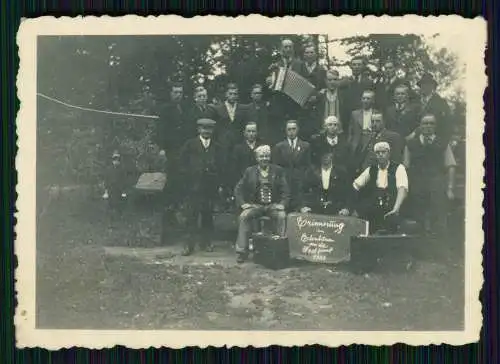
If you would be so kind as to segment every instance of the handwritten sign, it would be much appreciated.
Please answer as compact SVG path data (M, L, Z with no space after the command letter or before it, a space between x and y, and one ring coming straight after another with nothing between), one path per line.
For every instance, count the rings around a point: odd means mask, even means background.
M287 228L287 235L290 246L290 254L292 258L324 263L336 263L350 260L350 240L351 236L368 235L368 222L354 217L333 216L310 214L291 213L288 215Z

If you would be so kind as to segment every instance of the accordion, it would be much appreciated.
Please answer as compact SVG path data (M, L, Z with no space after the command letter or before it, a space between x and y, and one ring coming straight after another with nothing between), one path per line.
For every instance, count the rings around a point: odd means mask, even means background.
M275 81L273 89L277 91L281 92L285 94L302 107L303 107L308 100L315 91L315 87L305 78L293 70L281 67L278 71Z

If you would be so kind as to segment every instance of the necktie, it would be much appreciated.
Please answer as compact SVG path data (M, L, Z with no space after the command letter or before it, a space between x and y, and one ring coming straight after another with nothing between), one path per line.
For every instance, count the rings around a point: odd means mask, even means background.
M424 143L425 145L429 145L432 144L432 140L431 137L427 136L425 137L424 138Z

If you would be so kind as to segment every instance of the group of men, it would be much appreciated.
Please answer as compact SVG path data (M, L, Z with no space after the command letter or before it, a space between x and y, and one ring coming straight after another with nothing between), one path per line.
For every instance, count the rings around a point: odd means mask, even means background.
M167 160L168 185L166 195L170 204L176 208L184 205L189 228L193 235L186 243L183 254L190 255L198 241L202 249L212 250L213 206L221 195L232 196L240 212L238 236L236 242L237 261L242 263L248 255L248 242L256 218L267 215L273 218L277 235L284 235L286 213L293 211L357 216L369 220L371 231L396 231L401 215L417 220L426 234L446 234L446 213L447 199L453 199L456 160L449 144L453 126L447 102L436 93L436 83L430 74L424 74L419 83L419 94L412 90L409 84L396 76L394 61L384 63L385 78L376 82L365 76L366 62L361 56L351 61L352 77L341 79L337 70L326 70L318 64L314 46L305 46L303 61L294 57L294 44L286 38L281 45L281 60L269 68L271 74L263 84L255 84L250 91L252 103L245 105L238 103L239 89L233 82L227 85L224 102L215 105L209 104L207 90L200 86L195 89L192 104L187 107L182 103L184 90L181 84L172 84L169 103L162 110L155 141L161 147L160 155ZM283 93L271 91L279 68L292 69L310 81L316 90L303 108L299 106ZM200 217L201 227L196 229Z

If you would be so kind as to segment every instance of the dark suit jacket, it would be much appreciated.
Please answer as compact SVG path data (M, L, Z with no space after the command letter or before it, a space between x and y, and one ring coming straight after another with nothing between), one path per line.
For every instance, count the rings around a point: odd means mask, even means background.
M365 150L361 150L359 153L361 156L361 170L363 170L372 164L376 163L376 156L373 150L374 145L379 142L386 142L390 145L391 151L391 160L394 162L399 164L402 163L405 144L405 139L399 134L393 131L385 129L376 135L374 135L370 142L367 145Z
M322 134L313 138L311 142L311 153L312 165L319 166L321 162L321 157L325 154L330 152L333 153L333 163L336 165L341 165L348 170L350 168L349 164L351 155L351 151L345 134L338 135L338 141L336 145L332 146L328 143L326 134Z
M404 138L410 134L418 127L419 123L419 113L417 105L412 104L408 104L403 111L398 111L394 105L390 106L386 111L385 117L387 129L391 130L399 134Z
M363 92L368 89L374 89L374 83L370 78L366 76L362 76L361 81L351 80L345 84L346 104L345 106L347 109L346 111L349 116L352 111L359 109L361 106L361 97Z
M158 109L159 116L153 137L154 142L162 149L167 151L169 153L174 152L175 154L178 150L187 139L193 137L192 131L187 122L188 116L186 108L183 104L165 103Z
M292 150L287 139L275 145L272 152L272 157L273 163L284 168L287 173L291 189L297 183L301 181L311 164L311 151L310 144L298 138L296 149Z
M231 182L233 187L242 176L245 170L249 167L257 164L255 153L255 149L252 150L244 140L243 142L236 145L233 150L231 155L229 156L230 160L230 164L231 172L228 174L232 174L232 178ZM258 139L256 145L257 148L261 144Z
M224 101L223 103L213 106L212 111L213 118L217 123L215 129L215 137L219 142L229 146L233 145L237 142L242 139L242 134L243 128L247 119L247 110L245 105L237 103L234 119L232 122L230 118Z
M234 191L235 199L237 206L240 207L246 203L258 203L257 198L257 190L259 183L259 175L258 166L254 165L246 169L242 177L237 184ZM272 203L279 203L286 207L288 206L290 196L290 192L285 175L285 171L279 166L271 164L269 167L269 177L271 182L272 198Z
M270 111L269 106L266 102L262 102L261 106L254 103L252 103L245 105L245 109L247 113L246 122L256 122L258 127L258 134L260 139L264 142L269 143L270 134Z
M181 150L180 155L180 165L183 166L172 173L182 173L182 180L185 182L183 186L187 193L192 193L202 192L206 189L212 192L216 186L224 183L223 179L225 167L225 159L222 147L213 138L206 151L198 136L186 141Z
M360 145L363 131L363 109L358 109L353 111L352 110L348 131L348 141L351 147L351 150L354 151L363 146ZM373 108L373 113L375 110Z
M298 65L299 69L298 73L305 78L309 80L315 87L317 91L325 88L326 69L318 63L316 63L316 66L313 71L309 73L305 62L301 62L299 66Z
M324 192L322 184L321 172L321 168L317 166L313 166L309 169L303 185L303 193L302 206L306 206L312 208L312 209L321 211L321 198L326 196L326 200L331 202L333 210L332 213L337 214L341 209L346 208L351 209L350 202L353 194L352 183L350 176L346 169L342 166L333 166L330 176L330 181L328 191Z
M322 128L325 117L326 95L325 93L318 93L315 102L311 103L310 107L312 110L313 120L308 120L308 123L314 124L314 128L317 134ZM339 87L337 91L339 106L339 113L338 117L342 125L345 134L347 134L350 116L347 112L346 103L347 105L345 88L341 88Z
M435 92L426 105L421 105L418 122L424 114L429 113L434 114L436 118L437 123L436 134L437 135L446 141L449 141L453 131L453 124L451 118L451 111L449 106L447 102L440 96Z

